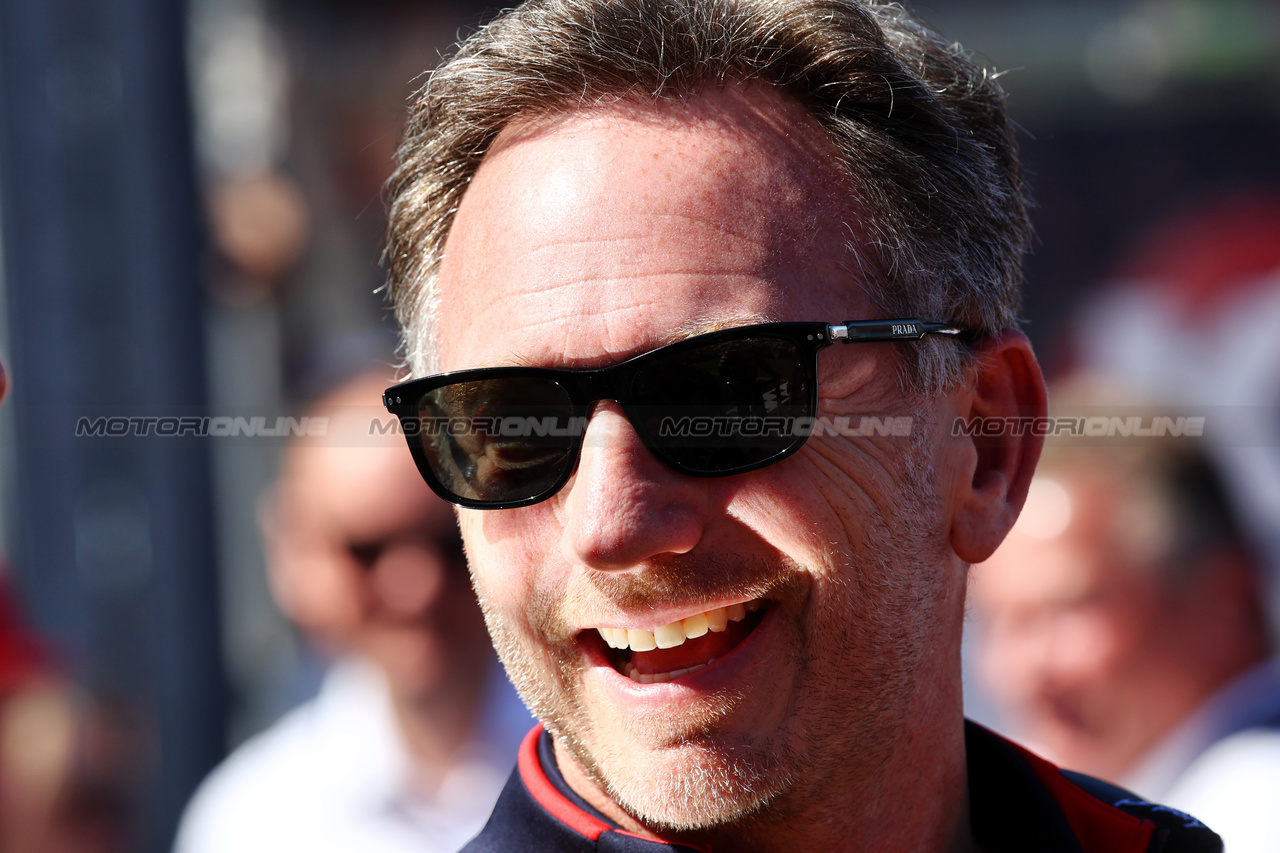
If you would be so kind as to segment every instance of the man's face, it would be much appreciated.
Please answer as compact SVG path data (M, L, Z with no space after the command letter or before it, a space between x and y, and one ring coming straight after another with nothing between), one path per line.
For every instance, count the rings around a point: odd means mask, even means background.
M453 691L459 682L483 674L489 653L481 618L472 595L452 508L428 489L402 448L393 446L320 446L291 448L286 461L273 546L273 579L289 614L313 635L370 659L382 669L397 697L424 700ZM342 419L368 422L369 399L376 400L383 382L361 384L362 393L343 398L329 414L331 431L343 435Z
M874 779L912 716L958 700L946 676L960 630L963 570L947 559L945 511L935 499L928 425L916 418L916 439L813 437L797 455L759 472L709 480L676 475L651 456L615 403L603 402L593 412L576 475L553 499L523 509L460 512L473 575L496 646L518 688L557 738L562 766L567 757L614 801L651 826L720 826L762 806L830 799L832 782ZM768 321L875 317L844 247L855 219L819 135L794 107L770 91L729 88L682 105L568 116L505 133L483 163L459 209L441 268L440 369L521 364L575 369L609 365L698 331ZM901 390L899 356L889 344L830 348L820 354L820 416L916 414ZM598 628L650 630L734 605L747 605L744 619L664 651L616 652L604 645Z
M1162 568L1151 563L1150 549L1137 547L1141 529L1153 528L1152 513L1140 511L1152 501L1135 494L1119 479L1101 473L1055 471L1036 480L1021 518L993 558L975 569L973 597L983 630L979 662L984 679L1029 743L1062 765L1109 778L1119 778L1197 699L1188 683L1198 678L1179 632L1195 624L1179 615L1195 608L1161 580Z

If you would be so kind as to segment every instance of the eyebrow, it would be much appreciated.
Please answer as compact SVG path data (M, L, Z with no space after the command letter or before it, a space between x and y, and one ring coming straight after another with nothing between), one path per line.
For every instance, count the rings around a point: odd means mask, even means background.
M757 314L751 313L728 318L688 321L667 335L660 346L670 344L685 339L696 336L738 327L766 323L769 319Z
M530 356L518 353L508 353L502 361L491 365L485 365L485 367L506 367L510 366L521 367L538 367L543 366Z
M644 353L691 337L743 326L765 323L771 320L753 312L728 318L687 321L669 332L650 347L622 358L623 361ZM547 367L545 363L526 354L513 352L507 354L502 361L485 367ZM562 366L556 369L591 369Z

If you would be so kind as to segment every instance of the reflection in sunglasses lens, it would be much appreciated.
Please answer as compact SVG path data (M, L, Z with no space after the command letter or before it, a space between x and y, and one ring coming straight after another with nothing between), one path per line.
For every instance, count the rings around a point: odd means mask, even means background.
M572 459L574 445L582 426L572 417L572 403L565 389L553 380L521 377L455 383L428 392L419 403L420 441L433 472L444 487L459 497L484 501L512 501L527 498L551 488L564 474Z
M800 440L796 424L809 414L811 384L796 344L784 339L755 338L727 341L675 353L649 362L635 377L632 385L633 419L651 447L670 464L690 473L718 473L760 463L794 447Z

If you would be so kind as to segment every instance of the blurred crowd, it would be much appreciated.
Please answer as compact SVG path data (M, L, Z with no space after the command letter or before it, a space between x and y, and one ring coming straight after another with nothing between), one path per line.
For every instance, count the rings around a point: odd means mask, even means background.
M1051 417L1083 421L1085 434L1049 437L1026 506L1012 533L992 558L974 570L973 608L980 639L978 670L1011 732L1054 761L1195 815L1219 832L1233 853L1280 850L1280 829L1271 817L1280 801L1280 663L1275 658L1279 621L1280 553L1277 549L1280 419L1280 196L1253 192L1203 199L1155 224L1120 266L1112 283L1081 311L1070 370L1050 386Z
M0 574L0 851L7 853L110 853L127 849L125 799L137 768L135 727L101 702L78 687L66 673L61 672L42 643L25 624Z
M237 698L227 758L199 788L182 818L176 853L252 853L257 850L450 851L483 825L531 720L497 665L471 588L453 514L422 482L398 435L368 437L382 390L396 379L392 324L380 296L381 186L389 171L406 97L463 25L481 21L481 3L320 3L193 0L192 71L208 255L210 402L233 411L267 404L329 420L329 439L217 449L223 588L228 676ZM1280 849L1280 826L1266 820L1280 798L1280 333L1280 194L1252 187L1198 197L1158 218L1060 326L1050 397L1054 417L1126 423L1120 435L1052 434L1023 515L1005 545L973 574L971 609L977 672L993 710L985 720L1059 763L1195 814L1223 835L1231 853ZM81 683L25 620L0 566L0 853L116 853L132 849L138 781L159 750L127 701ZM1184 425L1158 436L1134 434L1163 421Z
M240 747L198 790L179 831L176 853L218 853L222 851L454 851L481 828L509 773L519 741L533 723L496 661L471 586L452 508L428 489L397 434L361 443L388 379L387 371L361 373L325 395L310 409L310 416L327 418L327 436L295 439L285 451L279 479L262 505L261 521L274 597L283 612L330 661L319 694Z

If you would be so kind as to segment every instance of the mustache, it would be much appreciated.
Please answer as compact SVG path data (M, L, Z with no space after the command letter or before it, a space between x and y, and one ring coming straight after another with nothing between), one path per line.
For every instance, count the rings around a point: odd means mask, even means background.
M768 597L779 590L798 582L803 570L794 560L780 556L770 560L756 556L675 554L648 561L635 569L620 571L592 571L582 574L569 592L569 598L604 600L625 610L640 610L678 600L693 603L721 602L727 598L751 599Z

